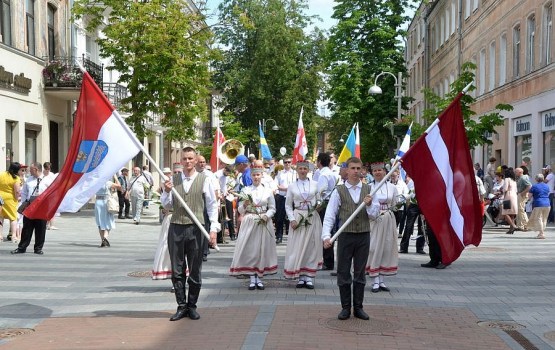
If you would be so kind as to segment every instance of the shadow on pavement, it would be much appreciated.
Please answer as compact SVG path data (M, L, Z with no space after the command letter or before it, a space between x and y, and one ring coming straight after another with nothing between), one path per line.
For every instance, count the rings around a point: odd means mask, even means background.
M28 319L44 318L48 318L53 314L51 309L36 305L27 303L19 303L15 304L7 305L0 307L0 318Z
M134 318L143 319L148 318L169 318L172 314L169 312L147 311L116 311L104 310L94 311L95 317L111 317Z

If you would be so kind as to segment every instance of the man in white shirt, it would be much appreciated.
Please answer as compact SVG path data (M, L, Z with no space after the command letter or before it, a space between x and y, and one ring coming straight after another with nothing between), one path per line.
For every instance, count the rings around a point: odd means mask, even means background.
M397 227L398 229L402 220L406 219L405 215L405 211L406 203L409 199L409 190L407 185L400 177L399 171L397 170L392 173L390 178L390 182L397 188L398 196L399 194L398 202L400 205L394 213ZM402 236L402 231L398 232L398 236Z
M44 181L45 185L50 186L56 178L58 174L52 172L51 169L51 162L44 162L43 167L43 180L41 181ZM47 230L57 230L58 228L54 226L54 219L56 215L60 216L58 212L52 219L47 222Z
M212 171L207 168L207 163L205 157L199 154L197 157L196 172L206 175L208 180L213 182L213 186L217 192L215 194L217 199L219 196L219 183L216 177ZM207 261L207 256L210 252L209 251L208 242L209 241L205 240L203 251L203 261ZM205 207L204 220L205 225L207 232L209 229L209 224L208 215Z
M219 230L217 201L215 196L216 190L213 185L213 181L209 180L206 175L198 173L195 169L197 158L196 149L189 147L182 149L182 163L184 167L183 172L175 174L172 179L164 182L164 191L161 196L161 202L164 208L173 208L173 213L168 232L168 248L172 270L172 281L178 306L175 314L169 320L174 321L187 317L193 320L198 320L200 316L197 311L197 303L201 287L201 271L203 251L202 247L206 238L187 211L177 198L173 198L172 187L180 194L197 220L202 224L204 220L204 209L206 209L210 223L210 246L215 246L217 238L216 234ZM186 293L185 280L189 286L187 298ZM189 277L185 274L189 267Z
M324 203L323 208L319 213L322 223L324 220L325 212L325 208L330 198L332 192L336 188L338 174L334 174L329 167L331 160L330 154L326 152L321 152L317 158L317 167L319 168L318 185L319 191L321 191L321 197ZM322 270L333 270L335 266L334 249L334 244L329 248L323 248L323 261ZM335 225L331 232L335 233Z
M21 254L26 252L26 250L30 243L34 231L35 235L34 254L43 255L43 248L45 240L46 228L47 221L39 219L30 219L23 215L23 227L21 235L21 240L15 250L11 251L11 254ZM21 190L21 199L22 203L26 201L32 201L46 190L50 184L46 181L43 181L42 166L39 162L33 162L29 167L30 176L28 177Z
M297 176L296 172L291 167L292 158L287 156L284 160L284 169L278 172L275 179L275 184L276 182L278 192L276 196L276 214L275 218L276 228L276 244L282 243L284 225L286 225L286 234L288 234L289 228L289 221L287 220L285 208L285 203L288 186L296 180Z
M555 210L554 206L555 206L554 200L555 192L555 176L551 170L551 165L546 165L542 168L544 175L544 181L549 187L550 192L549 193L549 197L551 209L548 216L548 223L553 223L554 221L554 210Z
M366 210L359 212L338 238L337 284L339 288L342 309L338 316L339 320L347 320L351 314L351 304L354 308L354 316L367 321L369 317L363 310L364 291L366 283L366 276L365 269L369 254L370 238L370 223L369 218L379 216L379 205L372 205L372 199L369 185L361 182L359 177L362 166L360 159L353 157L348 159L346 163L347 171L347 180L344 185L339 185L332 193L326 209L322 232L322 238L325 249L333 246L329 239L337 217L344 223L363 201L366 205ZM352 300L351 297L351 284L352 286ZM353 271L351 276L351 266Z
M145 196L145 188L149 188L150 184L144 173L141 172L141 168L137 167L133 167L133 176L129 182L126 195L128 195L131 203L131 207L133 219L136 225L139 225Z

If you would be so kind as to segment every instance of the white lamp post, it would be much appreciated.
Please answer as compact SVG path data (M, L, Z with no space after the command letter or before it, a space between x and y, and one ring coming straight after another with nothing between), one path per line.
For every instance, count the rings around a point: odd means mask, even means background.
M397 76L390 72L384 71L377 75L373 86L369 88L368 92L373 95L378 94L382 94L382 90L377 84L379 77L385 74L391 75L395 79L395 83L396 93L395 97L397 100L397 121L401 121L402 98L402 72L399 72Z
M271 119L262 119L262 128L264 133L266 133L266 126L267 122L271 121L274 123L274 127L273 125L272 130L277 131L279 130L279 128L276 121L275 120L270 118Z

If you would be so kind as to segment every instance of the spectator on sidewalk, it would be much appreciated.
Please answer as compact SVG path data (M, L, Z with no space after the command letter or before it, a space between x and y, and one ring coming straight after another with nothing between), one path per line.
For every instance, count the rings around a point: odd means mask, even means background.
M528 200L528 193L532 185L527 174L524 174L523 168L515 168L515 174L517 182L517 214L515 222L518 231L527 231L528 218L525 207Z
M550 210L547 223L554 223L555 214L554 209L555 211L555 176L551 169L551 165L545 165L543 168L544 182L548 185L549 189Z
M121 189L121 185L117 182L109 180L96 192L95 209L95 219L99 232L101 240L100 248L107 247L111 247L108 238L111 230L115 228L115 214L108 212L108 197L111 196L111 192Z
M532 196L532 204L533 208L532 213L528 222L528 228L531 230L538 231L538 236L535 238L541 239L545 238L544 232L545 230L550 209L549 200L549 194L550 190L547 184L545 183L543 174L538 174L535 179L536 183L531 188L529 192Z
M149 187L150 184L145 176L141 171L140 167L133 167L133 176L130 181L127 188L127 194L129 199L131 203L131 208L133 220L137 226L139 225L145 196L145 188Z
M10 224L8 228L13 233L15 233L17 224L17 217L18 199L20 195L21 187L21 180L18 175L18 173L21 168L21 164L17 162L12 162L9 167L8 170L0 174L0 196L3 200L2 210L0 212L0 242L3 241L3 223L5 219L8 219Z
M129 170L125 167L121 169L121 173L118 177L118 181L121 187L117 192L118 196L119 206L118 219L130 219L132 218L129 213L130 211L130 201L127 195L128 189L128 178Z

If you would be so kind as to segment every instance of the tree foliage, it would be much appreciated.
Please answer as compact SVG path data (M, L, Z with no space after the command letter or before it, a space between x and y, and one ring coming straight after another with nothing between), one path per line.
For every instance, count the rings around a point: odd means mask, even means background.
M331 31L326 54L328 82L327 96L331 101L329 105L332 115L331 121L333 125L332 136L335 140L339 140L341 134L348 133L355 122L359 123L361 138L361 155L364 160L384 160L390 157L394 144L390 130L383 126L397 117L397 101L395 97L394 79L388 75L383 75L378 83L384 93L380 95L368 95L368 89L374 83L374 79L381 71L388 71L395 75L399 72L406 72L404 63L402 43L399 38L405 33L401 28L408 18L402 14L409 5L409 0L370 1L365 0L336 0L333 17L339 22Z
M131 114L126 120L140 138L146 135L154 118L160 117L160 124L168 129L164 135L171 140L181 140L194 137L194 118L205 118L207 114L207 103L209 92L210 76L208 64L212 56L211 45L211 32L206 29L203 15L190 7L190 2L183 0L155 0L147 1L125 0L76 0L73 9L74 19L84 19L88 33L103 32L97 41L99 45L101 57L109 58L112 64L106 68L122 73L118 82L128 87L131 96L123 100L124 106L122 110Z
M306 7L306 0L263 0L259 1L241 0L224 0L219 8L220 13L219 22L227 24L215 29L220 48L220 60L215 62L214 86L222 92L224 110L236 117L244 133L254 132L255 136L247 141L251 145L258 144L258 121L264 119L274 119L279 127L280 131L273 131L271 121L265 135L274 155L282 145L291 151L294 145L298 118L302 107L304 107L303 119L309 145L316 143L316 131L311 127L316 113L316 104L323 86L321 53L326 42L323 33L317 29L307 36L304 30L310 23L310 18L302 14ZM223 131L227 138L229 133L224 124Z
M491 144L492 142L487 135L495 132L495 127L500 126L504 124L504 118L500 113L503 111L510 111L514 108L508 104L498 104L495 111L480 116L476 119L475 114L470 107L477 100L467 93L461 97L461 104L466 132L470 148L473 148L478 145ZM425 89L424 94L429 106L423 113L424 124L414 126L410 136L414 139L419 137L425 130L455 98L467 85L474 82L476 65L470 62L466 62L461 67L461 73L451 86L451 90L443 99L438 96L430 89ZM471 85L468 92L475 90L475 86Z

